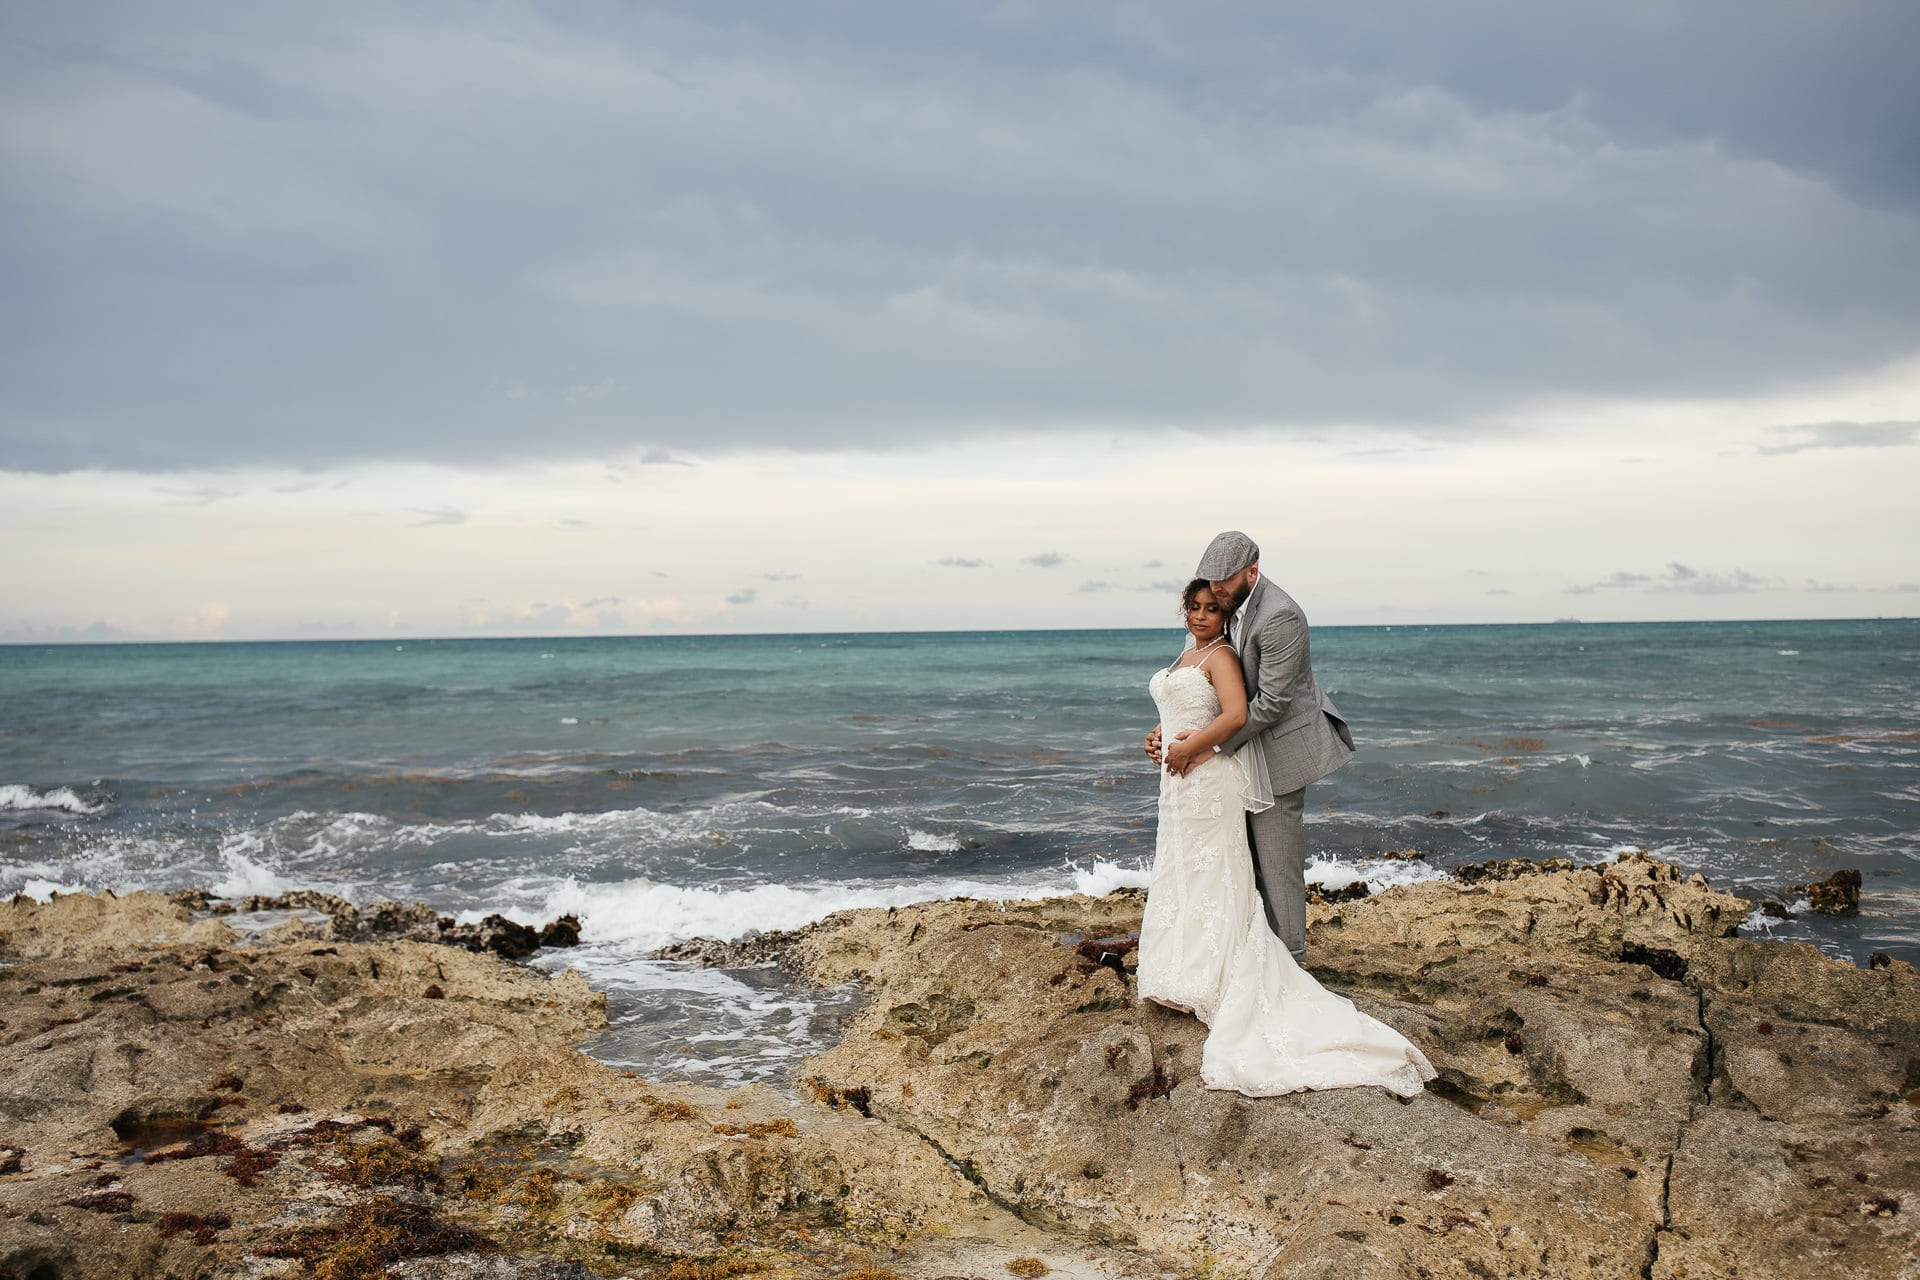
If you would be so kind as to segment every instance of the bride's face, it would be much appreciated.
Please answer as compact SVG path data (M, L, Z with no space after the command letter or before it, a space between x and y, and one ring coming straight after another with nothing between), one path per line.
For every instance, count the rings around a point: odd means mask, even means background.
M1197 644L1204 644L1218 638L1226 628L1228 617L1210 588L1203 588L1196 593L1193 605L1187 610L1186 619L1189 630Z

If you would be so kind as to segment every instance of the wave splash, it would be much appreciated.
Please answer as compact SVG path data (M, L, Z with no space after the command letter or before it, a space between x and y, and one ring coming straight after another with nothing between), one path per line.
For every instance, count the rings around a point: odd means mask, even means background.
M0 788L0 811L47 811L64 812L77 815L87 815L101 812L107 806L90 804L68 787L56 787L37 792L33 787L22 784L2 784Z

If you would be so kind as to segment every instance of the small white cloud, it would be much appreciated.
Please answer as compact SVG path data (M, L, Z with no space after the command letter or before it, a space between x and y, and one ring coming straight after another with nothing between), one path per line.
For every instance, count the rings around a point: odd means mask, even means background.
M1920 421L1886 421L1866 422L1834 421L1830 422L1772 427L1769 434L1799 437L1778 443L1757 445L1755 450L1762 455L1776 456L1818 449L1877 447L1900 447L1920 442Z
M751 587L745 587L732 593L724 598L729 605L741 606L753 603L757 597L757 588Z
M589 521L577 518L562 518L556 522L556 527L566 531L589 531L594 527Z
M1775 585L1738 567L1727 573L1697 571L1683 564L1670 564L1666 578L1654 586L1654 590L1687 592L1691 594L1712 595L1744 593Z
M646 450L639 459L642 466L658 466L667 465L672 466L691 467L697 464L674 457L667 449L657 447Z
M465 523L469 518L466 512L456 508L443 506L435 508L414 508L409 510L424 518L413 523L410 527L418 528L439 525L456 525Z
M788 582L798 580L799 574L788 572L769 572L761 575L763 580L771 582Z
M1067 556L1056 552L1044 552L1022 558L1021 563L1039 568L1048 569L1056 567L1066 562Z
M192 488L178 488L163 486L156 486L154 492L166 495L178 505L204 506L219 500L240 496L238 491L222 489L211 486L204 486Z
M176 620L176 630L190 635L213 636L225 628L230 616L230 611L227 605L220 601L206 602L191 614Z
M1602 590L1632 590L1662 592L1680 592L1702 595L1732 594L1783 587L1785 583L1766 579L1739 568L1726 572L1701 570L1676 561L1669 562L1659 578L1623 570L1595 582L1571 585L1563 589L1564 593L1583 595Z
M1594 582L1566 588L1567 592L1575 594L1589 594L1597 590L1614 589L1629 589L1642 587L1653 581L1649 575L1632 573L1627 571L1617 571L1605 578Z
M42 627L31 624L23 624L0 632L0 643L42 644L122 640L137 638L135 633L107 620L97 620L83 627L67 625Z
M1100 593L1112 589L1112 584L1105 581L1092 580L1081 583L1077 589L1081 593Z
M945 567L968 569L976 569L988 567L991 563L982 559L954 556L941 559L938 564Z
M561 397L570 407L597 403L606 399L615 390L616 382L610 377L604 377L592 383L571 385L562 390Z

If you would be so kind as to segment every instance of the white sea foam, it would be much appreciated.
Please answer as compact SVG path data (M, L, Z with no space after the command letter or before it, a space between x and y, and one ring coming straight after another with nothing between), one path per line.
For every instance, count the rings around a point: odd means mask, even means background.
M0 784L0 811L23 811L50 810L82 815L100 812L104 805L90 805L68 787L57 787L41 792L22 784Z
M979 883L965 881L911 882L892 884L767 884L734 889L685 886L643 879L611 884L585 884L569 879L551 887L532 914L546 919L563 914L577 914L589 936L644 951L693 937L736 938L751 932L799 928L845 908L902 906L925 900L961 896L1004 899L1032 896L1032 889L1020 890L1007 882Z
M955 834L938 834L910 828L905 842L908 849L918 852L951 853L960 851L962 847L961 838Z
M1807 899L1801 898L1786 906L1789 916L1783 917L1768 915L1760 904L1755 904L1739 928L1751 933L1757 931L1770 936L1782 929L1804 933L1805 927L1793 919L1811 910L1811 904Z
M589 813L565 812L555 815L501 813L492 815L482 824L462 824L468 831L546 834L582 834L621 830L641 831L662 828L666 822L662 815L643 808Z
M41 903L48 902L54 893L78 893L87 891L84 886L41 878L32 878L24 881L18 891Z
M1338 892L1360 882L1365 882L1371 892L1377 893L1389 887L1447 878L1447 873L1415 859L1363 859L1348 861L1330 858L1317 858L1310 861L1305 870L1305 882L1327 892Z
M1106 861L1096 861L1090 869L1075 869L1073 876L1073 892L1094 896L1103 896L1121 888L1146 888L1149 880L1149 870L1144 867L1130 867Z
M529 922L571 913L582 919L583 933L598 943L614 945L624 952L642 952L694 937L735 938L754 932L800 928L843 909L896 906L959 897L1005 902L1077 893L1101 895L1125 886L1144 887L1147 871L1099 861L1090 868L1071 868L1045 877L983 881L955 878L887 882L861 881L750 885L737 887L686 886L643 878L614 883L584 883L572 877L559 880L526 878L497 885L498 907L463 912L456 918L472 923L494 908Z
M215 896L223 898L241 898L252 895L275 895L299 887L248 854L259 851L260 840L250 832L224 840L220 853L227 873L208 886Z

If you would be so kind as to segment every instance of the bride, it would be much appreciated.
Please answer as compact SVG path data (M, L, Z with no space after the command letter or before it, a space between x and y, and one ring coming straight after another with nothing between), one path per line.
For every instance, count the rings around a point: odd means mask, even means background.
M1139 946L1138 987L1141 997L1196 1016L1209 1027L1200 1074L1205 1086L1265 1097L1299 1090L1378 1085L1402 1096L1416 1095L1435 1073L1423 1054L1395 1031L1319 985L1271 932L1257 897L1245 820L1249 786L1245 766L1235 755L1214 753L1247 719L1247 697L1239 660L1226 640L1227 617L1205 580L1194 580L1182 599L1192 644L1172 666L1153 675L1149 689L1161 716L1167 759L1160 780L1158 834ZM1180 730L1196 731L1176 742Z

